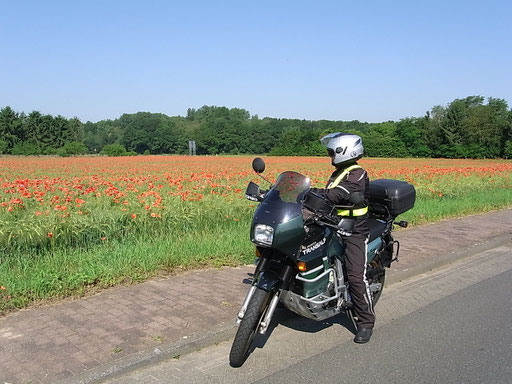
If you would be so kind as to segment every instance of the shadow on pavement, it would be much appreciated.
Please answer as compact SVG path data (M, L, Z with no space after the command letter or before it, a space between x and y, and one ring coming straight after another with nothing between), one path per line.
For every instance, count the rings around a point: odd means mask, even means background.
M316 333L333 326L342 326L355 335L356 331L349 317L342 312L342 313L325 320L319 321L312 320L301 316L287 309L281 304L279 304L265 335L256 334L249 353L251 353L257 348L263 348L277 326L282 326L301 332L312 333Z

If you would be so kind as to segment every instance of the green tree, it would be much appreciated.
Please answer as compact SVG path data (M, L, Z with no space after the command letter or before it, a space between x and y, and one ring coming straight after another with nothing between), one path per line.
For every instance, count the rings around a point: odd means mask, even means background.
M57 148L58 143L56 140L57 133L54 124L54 120L53 116L49 115L44 115L40 117L38 129L38 140L42 149L47 152L51 148Z
M7 153L8 149L8 143L5 141L1 139L0 140L0 154L4 154Z
M317 140L327 133L336 132L356 133L362 135L367 155L379 156L488 157L509 156L509 144L512 140L512 113L505 100L490 97L485 105L483 96L470 96L462 99L455 99L445 107L436 105L422 117L409 117L396 122L373 124L357 121L343 121L260 118L244 109L213 106L204 106L198 109L189 108L185 117L143 112L132 114L124 114L116 120L103 120L95 123L89 122L82 124L78 118L67 119L62 116L43 115L35 110L27 115L15 112L9 106L0 110L0 153L35 154L55 154L69 143L83 143L89 152L98 153L107 145L120 144L132 151L140 153L188 153L188 140L196 140L199 154L236 153L265 153L295 155L324 155L324 150Z
M230 109L224 107L208 106L204 106L194 112L194 118L199 124L193 136L197 141L198 154L238 153L245 153L243 142L246 134L245 129L250 125L249 121L250 115L248 111L236 108Z
M31 156L35 155L39 155L42 153L42 149L36 144L35 144L28 142L20 142L15 144L13 148L11 150L11 154L16 155Z
M512 141L510 140L508 140L505 142L503 156L508 159L512 159Z
M81 142L83 139L83 125L81 121L76 117L72 117L68 122L69 124L68 129L65 136L65 140L68 142Z
M505 143L511 138L510 135L512 128L511 111L509 111L507 102L503 99L489 97L487 106L490 110L490 128L485 139L482 143L483 146L489 150L484 154L488 157L496 157L504 155Z
M111 144L104 146L101 152L102 155L110 156L112 157L125 156L127 153L125 147L120 144Z
M268 153L272 155L291 156L295 156L299 155L304 156L321 156L325 155L325 148L320 144L321 132L317 130L309 130L296 127L289 127L284 130L279 139L275 147Z
M83 142L67 142L63 147L59 149L59 155L64 157L80 155L83 155L87 153L87 148Z
M0 134L1 140L7 144L6 152L9 152L19 140L19 136L22 126L19 114L14 111L11 107L8 106L0 110Z
M404 144L410 155L418 157L430 157L432 153L427 144L426 137L426 128L428 121L425 117L423 118L405 118L396 123L396 134L398 137Z
M397 129L395 123L390 121L385 123L373 124L367 134L362 135L363 141L363 145L365 149L365 155L372 157L407 157L409 154L405 145L400 139L396 133Z
M176 153L180 147L180 141L184 140L176 129L174 120L163 114L155 114L147 112L140 112L133 115L124 115L119 119L119 123L123 131L123 136L121 141L128 149L139 153L143 153L147 150L154 154L163 153Z
M41 148L42 144L40 138L42 135L42 116L40 112L36 111L31 111L33 112L29 113L24 122L26 134L26 141L37 146Z
M433 157L441 156L441 147L443 143L443 137L442 126L444 119L446 115L446 109L439 105L435 105L431 110L427 112L425 118L424 135L426 144L429 148L431 152Z
M51 126L51 136L53 139L52 145L49 146L56 149L62 147L72 136L71 134L70 123L67 119L60 115L59 115L53 119Z
M246 121L242 130L244 133L239 139L241 146L241 152L244 153L261 154L268 153L275 145L278 140L281 133L281 129L274 129L271 124L271 119L266 119L260 120L257 116L253 116L250 120Z

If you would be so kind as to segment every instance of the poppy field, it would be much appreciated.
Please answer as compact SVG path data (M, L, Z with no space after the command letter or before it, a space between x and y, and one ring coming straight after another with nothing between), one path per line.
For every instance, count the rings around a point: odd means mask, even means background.
M248 234L250 222L255 205L243 197L248 182L253 181L268 189L267 183L252 172L251 157L197 156L139 156L118 158L100 157L60 158L48 157L0 157L0 311L23 306L45 299L89 292L102 287L142 280L156 274L173 272L188 268L239 264L253 261L253 253ZM368 158L359 162L368 172L371 179L386 178L405 180L415 185L417 192L417 203L413 210L403 215L413 226L450 217L497 209L512 205L512 162L503 160L391 159ZM328 159L312 157L264 157L267 166L264 176L272 181L284 170L293 170L306 174L311 178L313 186L322 187L332 171Z

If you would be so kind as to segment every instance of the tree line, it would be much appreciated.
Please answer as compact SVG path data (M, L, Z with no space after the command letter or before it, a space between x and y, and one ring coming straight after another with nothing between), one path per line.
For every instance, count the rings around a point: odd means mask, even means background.
M445 106L435 106L423 116L379 123L371 123L356 121L333 121L325 120L313 121L294 119L260 118L243 109L212 106L204 106L198 109L189 108L185 116L169 116L159 113L140 112L133 114L124 114L117 119L83 123L77 118L66 119L62 116L45 115L35 111L28 114L17 112L7 106L0 110L0 154L27 155L57 154L64 156L83 154L129 155L144 154L185 154L189 152L188 141L196 141L197 154L203 155L210 154L325 155L325 150L317 140L327 133L338 132L356 133L362 137L366 155L372 157L410 157L483 158L512 157L512 113L505 100L491 97L486 100L481 96L470 96L462 99L456 99Z

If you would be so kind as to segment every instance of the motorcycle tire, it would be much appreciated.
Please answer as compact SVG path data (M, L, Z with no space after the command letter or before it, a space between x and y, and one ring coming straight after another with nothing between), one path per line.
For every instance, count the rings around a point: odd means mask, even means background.
M381 295L384 288L385 280L385 270L383 270L381 275L380 275L378 279L374 279L376 280L370 282L370 284L375 283L381 283L381 289L377 293L372 295L373 308L376 305ZM347 314L353 325L356 331L358 330L357 320L358 321L356 314L353 308L347 310Z
M257 288L249 304L245 314L240 324L233 342L229 358L231 367L241 367L247 358L250 347L269 304L271 293L258 288Z
M373 306L375 306L377 303L381 295L384 288L385 280L385 270L383 270L381 276L373 282L380 283L381 285L381 289L375 294L374 294L372 298L373 302Z

